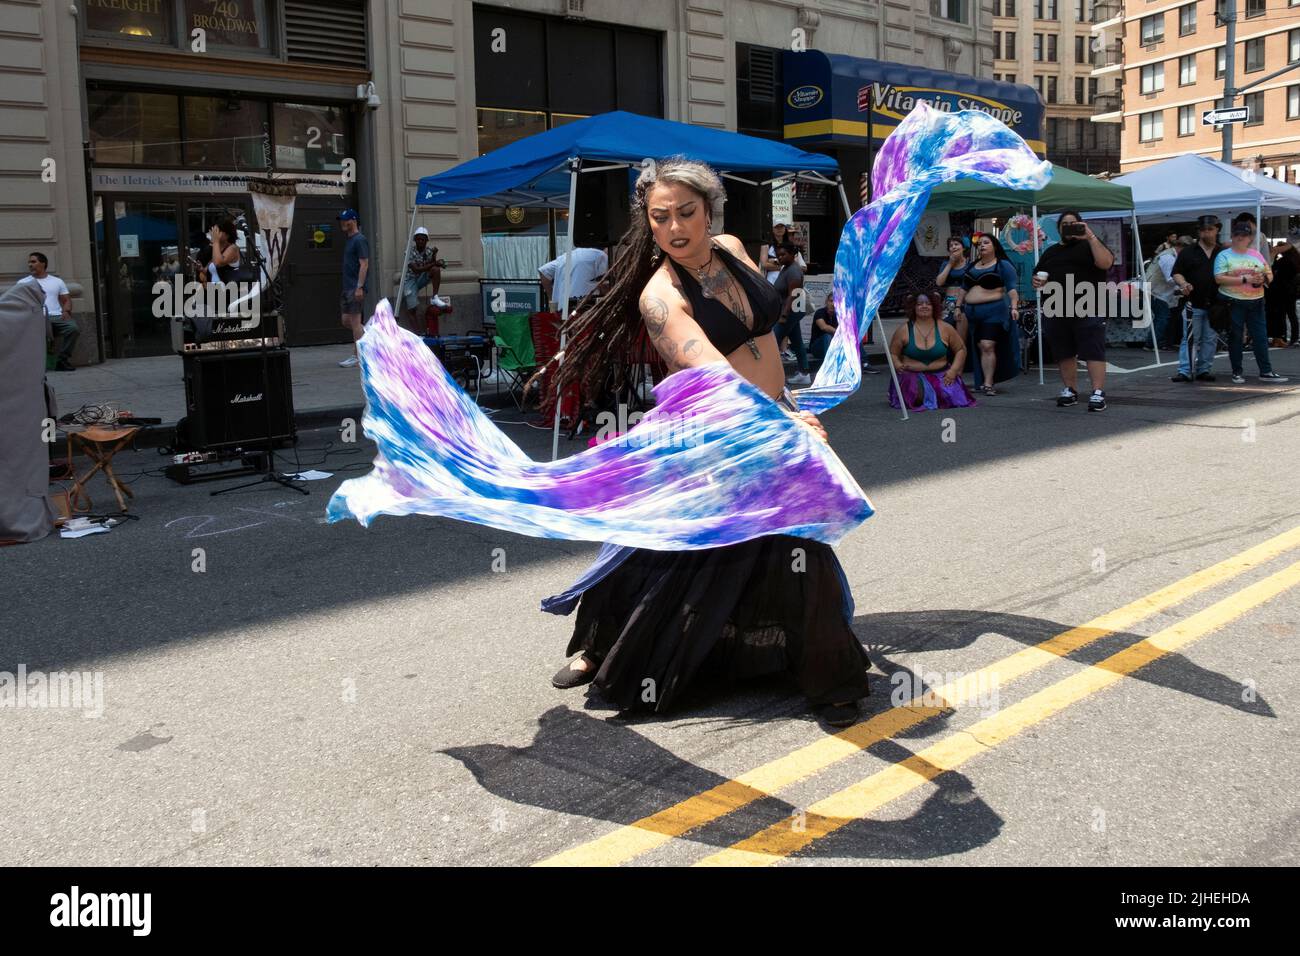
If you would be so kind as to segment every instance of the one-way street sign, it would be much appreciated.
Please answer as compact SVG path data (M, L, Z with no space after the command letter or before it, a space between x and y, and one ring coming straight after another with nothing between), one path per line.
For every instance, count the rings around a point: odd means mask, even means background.
M1249 120L1249 110L1247 106L1228 108L1220 108L1208 110L1202 113L1202 125L1220 125L1228 123L1243 123Z

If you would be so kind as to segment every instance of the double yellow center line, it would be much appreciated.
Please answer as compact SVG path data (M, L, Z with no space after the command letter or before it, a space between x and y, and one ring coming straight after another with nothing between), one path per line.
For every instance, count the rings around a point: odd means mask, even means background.
M539 865L612 866L634 858L755 801L770 796L840 760L977 698L978 688L1013 681L1113 633L1123 631L1203 591L1226 582L1300 546L1300 526L1128 604L934 690L948 707L923 706L919 698L881 713L657 813L542 861ZM1218 628L1300 582L1299 562L1120 652L808 808L804 828L797 830L786 820L700 862L706 865L769 864L875 809L1158 658Z

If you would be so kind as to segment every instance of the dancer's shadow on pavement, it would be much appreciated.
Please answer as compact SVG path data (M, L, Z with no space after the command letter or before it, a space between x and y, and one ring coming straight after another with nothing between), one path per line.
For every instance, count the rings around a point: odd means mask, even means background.
M533 744L522 748L487 744L449 748L445 752L469 769L483 788L498 797L528 806L627 825L723 784L726 778L681 759L635 729L686 718L707 733L709 725L764 724L776 719L812 719L796 689L784 678L768 678L705 697L693 693L673 715L604 719L560 705L542 715ZM870 696L864 700L864 721L929 688L924 676L891 659L900 653L968 648L987 635L999 635L1031 647L1069 629L1059 622L1011 614L962 610L935 610L858 616L853 625L885 679L876 675ZM884 859L924 859L964 852L993 841L1004 821L977 793L969 777L955 771L939 775L928 785L935 789L911 817L892 820L856 819L799 855ZM1276 716L1264 699L1243 700L1241 683L1207 670L1173 653L1131 675L1138 679L1260 716ZM798 808L776 796L762 797L688 834L684 839L722 848L781 821L790 822ZM925 746L901 742L937 737L947 730L954 714L945 710L868 747L868 753L891 764L900 763ZM1142 639L1139 634L1117 633L1096 640L1069 656L1074 662L1092 664ZM587 711L610 710L593 690L587 700ZM982 701L965 705L964 714L980 710Z

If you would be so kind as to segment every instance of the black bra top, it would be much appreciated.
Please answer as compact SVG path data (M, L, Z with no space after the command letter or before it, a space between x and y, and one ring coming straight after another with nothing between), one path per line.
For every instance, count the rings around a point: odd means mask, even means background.
M963 284L966 290L978 287L990 290L1005 289L1005 283L999 269L1000 260L986 270L981 270L976 275L976 268L972 263L963 278Z
M770 332L779 322L783 300L779 292L768 282L739 261L734 255L720 245L714 244L714 249L746 294L753 316L754 326L751 330L741 318L737 316L718 300L704 295L697 279L686 269L674 260L670 259L692 309L693 316L711 343L725 356L739 348L749 340Z

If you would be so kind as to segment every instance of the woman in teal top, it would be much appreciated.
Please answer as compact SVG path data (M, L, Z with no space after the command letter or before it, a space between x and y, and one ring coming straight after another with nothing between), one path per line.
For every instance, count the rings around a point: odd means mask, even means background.
M941 298L937 292L932 291L908 298L905 304L908 322L894 331L890 341L890 351L899 379L899 385L910 409L931 409L973 406L977 403L961 377L966 357L966 345L956 329L940 319ZM899 408L898 395L891 381L889 395L890 405Z

